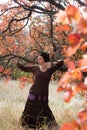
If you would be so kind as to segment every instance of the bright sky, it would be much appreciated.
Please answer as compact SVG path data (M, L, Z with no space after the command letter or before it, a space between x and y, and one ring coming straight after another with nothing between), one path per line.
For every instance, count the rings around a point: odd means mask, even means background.
M10 1L8 0L1 0L0 3L4 3Z
M10 1L8 0L0 0L0 4L3 3ZM83 15L86 16L87 16L87 12L84 12ZM82 10L82 12L83 12L83 11Z

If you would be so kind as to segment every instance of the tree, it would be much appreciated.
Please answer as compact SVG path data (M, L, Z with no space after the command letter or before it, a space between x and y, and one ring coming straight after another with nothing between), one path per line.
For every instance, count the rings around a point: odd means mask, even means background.
M50 29L49 38L53 46L55 52L58 49L56 48L60 48L59 44L56 44L54 38L53 29L54 27L53 22L55 18L54 18L56 13L60 11L58 10L65 10L65 8L70 4L69 2L71 1L61 0L63 1L46 0L40 1L42 0L32 0L28 1L22 0L12 0L14 1L10 1L4 4L1 4L1 15L0 13L1 20L0 25L1 23L1 28L0 30L2 39L6 38L8 36L12 37L12 35L14 35L18 33L19 31L23 30L27 25L27 27L31 25L30 24L34 19L34 17L38 16L36 15L41 15L43 14L50 18L50 24L49 22ZM78 4L81 8L81 6L86 7L86 1L83 2L79 0L76 0L75 3L76 5L76 2L78 7ZM46 30L44 34L47 35L47 34ZM60 41L66 40L64 39Z
M55 7L47 4L46 7L44 7L45 5L43 4L43 8L46 8L42 13L41 12L39 16L39 12L33 10L32 11L34 13L30 14L31 11L30 9L28 11L19 6L21 5L23 1L18 1L20 2L14 1L16 3L15 6L11 3L10 2L6 4L1 5L1 30L0 28L1 36L1 48L2 46L1 55L1 60L2 58L5 62L2 64L5 64L5 65L2 71L0 72L4 72L5 69L11 60L12 59L16 57L18 57L28 62L34 62L37 52L39 52L39 50L47 50L50 43L50 48L52 49L48 50L52 52L51 53L52 57L55 51L56 52L55 56L56 58L60 58L61 56L61 47L58 43L58 37L56 41L53 32L54 34L53 23L53 18L56 11L55 12ZM38 7L41 6L41 2L39 1L40 2L36 1L38 2L33 2L33 4L35 4L37 3ZM46 26L48 29L45 28L41 33L40 28L44 28ZM26 13L30 13L29 17L23 17L27 15L28 14ZM32 56L32 60L30 59L29 59L33 53L35 57ZM31 5L32 6L32 2L28 2L29 6ZM42 26L43 19L44 19L48 20L44 22ZM50 13L44 13L45 10L48 10L48 12ZM38 38L38 40L36 42L37 36ZM40 17L40 16L42 17L42 21ZM40 22L40 25L37 23ZM49 10L50 10L52 11L49 12ZM39 8L42 9L42 7ZM34 25L35 23L36 25L36 26ZM27 26L26 27L26 28L23 27ZM39 28L39 30L36 29ZM28 29L29 26L29 31ZM27 37L26 39L24 38ZM35 13L37 12L37 14ZM38 16L36 15L38 14ZM27 23L26 21L27 19ZM40 37L38 37L39 35ZM27 58L28 56L28 60ZM6 64L4 63L6 62ZM38 44L39 43L41 44Z
M63 55L62 57L65 61L66 64L68 68L68 70L60 79L59 83L58 92L63 91L64 93L64 101L69 102L73 96L80 92L83 92L87 94L87 53L86 55L87 47L87 20L85 17L87 14L84 15L84 11L86 12L87 10L87 2L86 0L80 1L82 0L75 0L72 2L69 0L31 0L27 1L23 0L12 0L14 1L10 1L7 3L2 5L1 3L0 7L1 9L0 20L0 45L2 49L0 52L1 65L2 65L0 69L2 73L2 69L5 75L6 74L12 73L11 72L8 67L11 60L17 57L20 59L29 63L35 63L37 55L40 50L46 50L50 53L52 60L57 60L55 59L61 58L61 54ZM79 129L83 130L87 129L87 109L84 109L84 110L78 113L78 117L79 121L72 121L71 123L67 123L62 126L61 129L62 130L68 129L71 130ZM25 80L26 81L27 80L23 78L23 80ZM57 53L60 52L59 54ZM4 65L5 62L5 67Z

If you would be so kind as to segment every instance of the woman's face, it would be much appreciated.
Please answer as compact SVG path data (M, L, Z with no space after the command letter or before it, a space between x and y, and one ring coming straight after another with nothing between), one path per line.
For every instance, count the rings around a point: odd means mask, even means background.
M38 63L41 65L43 65L45 62L44 58L42 56L38 56Z

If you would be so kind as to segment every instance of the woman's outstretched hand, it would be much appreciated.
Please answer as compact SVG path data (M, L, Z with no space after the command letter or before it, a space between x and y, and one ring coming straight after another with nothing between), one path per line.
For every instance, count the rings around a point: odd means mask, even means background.
M57 65L61 65L65 62L61 59L58 60L54 61L56 62L53 62L54 65L59 64Z

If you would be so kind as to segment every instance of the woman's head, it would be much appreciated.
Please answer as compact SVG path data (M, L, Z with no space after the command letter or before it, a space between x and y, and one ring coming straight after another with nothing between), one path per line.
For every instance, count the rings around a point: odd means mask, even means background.
M41 65L42 64L45 62L49 62L50 61L50 57L48 53L46 52L41 52L38 57L38 61Z

